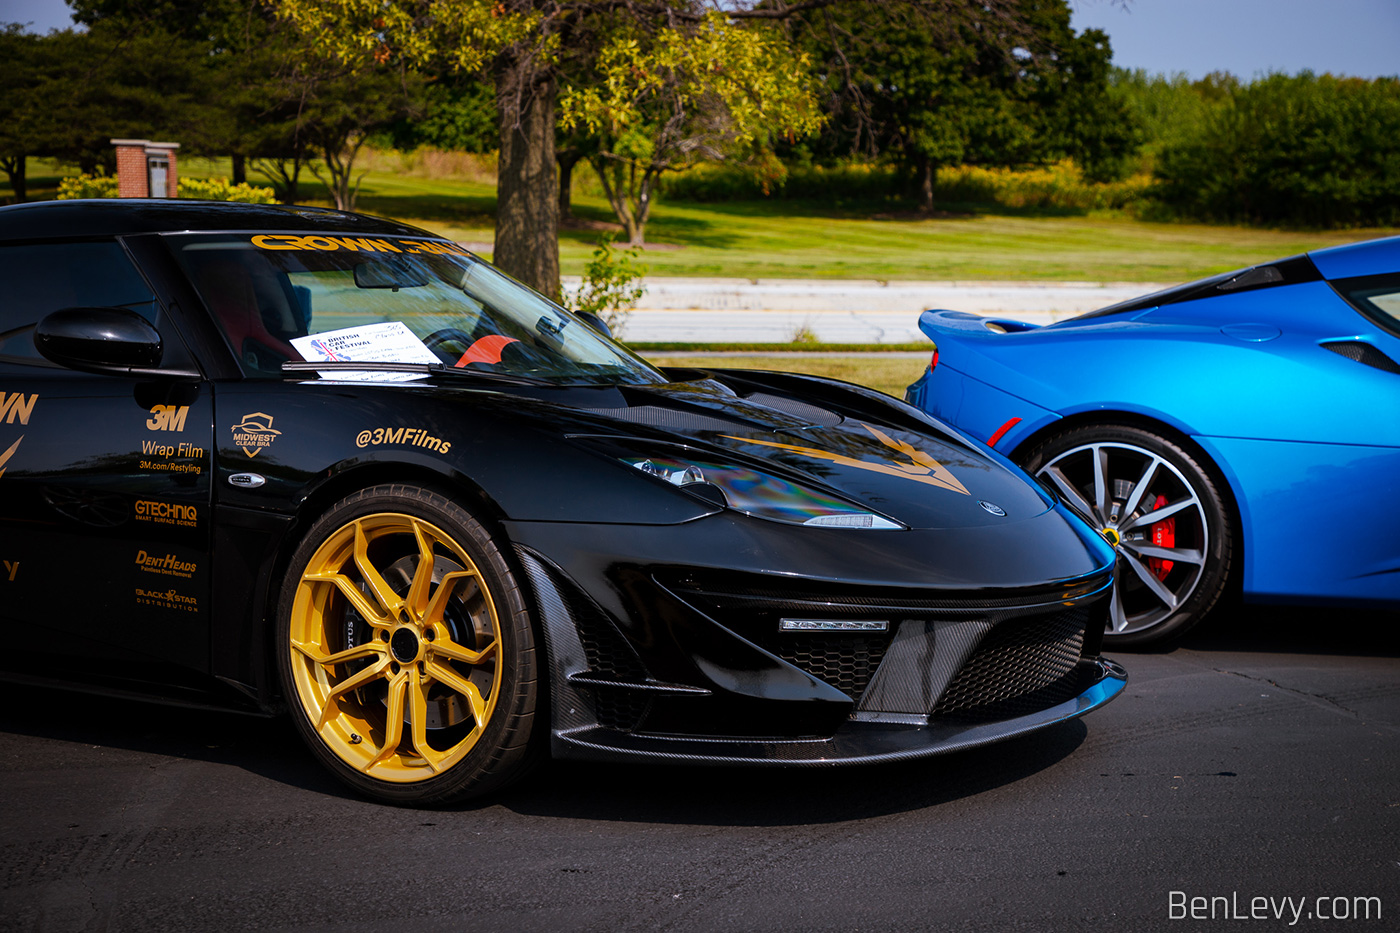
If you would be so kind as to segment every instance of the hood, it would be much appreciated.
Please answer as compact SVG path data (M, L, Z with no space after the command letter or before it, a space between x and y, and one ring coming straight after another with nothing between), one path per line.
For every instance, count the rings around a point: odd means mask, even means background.
M572 433L634 438L644 446L648 441L684 446L689 454L768 472L799 483L824 489L914 528L950 528L1006 524L1033 518L1050 510L1054 503L1040 488L1000 458L974 447L953 433L939 431L931 424L919 431L905 419L872 417L869 406L832 404L829 397L819 404L771 391L752 391L742 395L714 378L656 386L619 388L591 399L571 411L593 423L591 429Z

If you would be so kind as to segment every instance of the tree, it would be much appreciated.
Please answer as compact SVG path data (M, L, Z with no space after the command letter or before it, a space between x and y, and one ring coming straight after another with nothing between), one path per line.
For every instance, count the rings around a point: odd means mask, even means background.
M44 80L42 60L41 37L25 33L22 24L6 24L0 31L0 87L5 88L5 93L0 94L0 167L8 176L16 201L23 202L27 197L26 159L29 155L43 150L47 146L46 138L53 130L34 91Z
M599 56L630 31L641 53L670 47L663 42L640 39L669 33L689 41L705 29L735 34L749 23L785 21L795 14L833 5L841 0L728 0L599 0L590 3L565 0L347 0L278 0L278 9L322 47L346 58L400 59L416 65L439 61L460 72L487 76L494 82L500 133L494 260L506 271L547 294L559 295L558 249L559 195L555 180L556 103L562 79L571 98L578 89L567 83L572 76L603 72L595 66ZM996 9L1010 0L907 0L932 12ZM654 63L641 59L635 70L609 69L613 80L646 85ZM623 89L608 89L599 99L627 96Z
M632 18L620 21L601 48L585 81L569 81L561 98L561 123L566 129L587 128L600 142L590 158L614 211L633 246L642 244L656 184L664 172L681 170L701 159L719 160L743 146L766 142L778 135L804 135L817 127L820 117L807 79L808 61L790 48L783 36L767 24L735 29L720 12L710 12L691 30L682 32L659 21Z
M1000 4L971 4L934 18L915 5L834 6L804 13L793 21L797 39L817 62L824 84L824 106L830 121L811 147L823 157L856 156L892 158L905 165L922 210L933 209L933 184L938 166L949 164L1017 165L1075 156L1092 172L1112 172L1111 162L1134 149L1137 140L1128 111L1107 94L1110 52L1105 36L1092 30L1078 36L1072 33L1066 0L1009 0Z

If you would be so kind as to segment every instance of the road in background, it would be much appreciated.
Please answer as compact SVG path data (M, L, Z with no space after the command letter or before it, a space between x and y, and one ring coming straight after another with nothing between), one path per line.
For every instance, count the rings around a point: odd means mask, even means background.
M287 723L0 687L0 929L35 931L412 931L418 933L561 931L1010 931L1235 929L1214 901L1217 923L1173 920L1173 899L1203 897L1248 912L1256 897L1302 905L1302 919L1248 923L1247 929L1380 931L1400 928L1400 672L1394 614L1260 609L1220 618L1170 654L1118 654L1131 673L1125 695L1092 716L1008 743L914 763L827 771L555 764L517 788L473 806L444 812L402 810L365 802L344 792L299 745ZM1371 910L1371 921L1321 922L1318 898L1327 912Z
M822 343L907 343L927 340L917 328L918 313L929 308L943 308L1046 324L1165 288L1153 283L886 282L851 280L776 280L649 278L639 306L629 315L624 338L635 342L791 342L799 331L809 331ZM566 295L578 289L578 277L564 278Z

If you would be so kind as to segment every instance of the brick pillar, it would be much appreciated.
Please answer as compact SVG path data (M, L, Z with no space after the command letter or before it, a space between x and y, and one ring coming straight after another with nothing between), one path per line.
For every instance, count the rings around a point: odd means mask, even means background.
M172 198L178 197L178 187L177 154L178 144L156 144L166 148L166 153L168 160L168 168L167 197Z
M114 139L110 141L116 148L118 188L118 198L144 198L149 196L149 183L146 159L146 140L123 139Z
M144 198L153 196L151 182L153 161L165 163L165 197L178 197L177 157L178 143L156 142L140 139L111 139L111 143L116 147L118 188L118 198Z

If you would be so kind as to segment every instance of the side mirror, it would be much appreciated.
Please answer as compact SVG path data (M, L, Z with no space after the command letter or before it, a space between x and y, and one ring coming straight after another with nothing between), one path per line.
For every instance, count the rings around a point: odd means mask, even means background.
M143 317L130 309L107 307L71 307L52 312L39 321L34 332L35 348L47 359L62 366L83 371L109 373L137 373L159 366L162 355L162 342L159 332Z
M606 337L612 339L612 333L609 327L603 319L594 312L578 310L573 313L580 318L589 326Z

